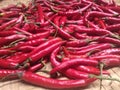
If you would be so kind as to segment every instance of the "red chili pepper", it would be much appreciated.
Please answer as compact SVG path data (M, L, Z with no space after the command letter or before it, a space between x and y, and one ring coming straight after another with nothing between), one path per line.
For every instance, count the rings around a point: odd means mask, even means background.
M43 23L45 22L44 18L44 14L42 6L39 4L37 4L37 7L38 11L37 9L38 15L38 22Z
M72 69L64 70L63 69L63 74L65 74L68 78L75 79L86 79L90 78L89 74L85 72L80 71L70 68Z
M4 37L12 35L19 33L20 32L15 31L11 30L13 31L1 31L0 33L0 37Z
M110 54L108 55L103 55L90 57L90 59L92 59L100 61L103 59L107 59L114 58L120 59L120 56L118 55L114 55Z
M116 58L112 58L108 59L104 59L100 61L104 64L104 66L105 68L116 67L120 65L120 59Z
M3 59L0 59L0 67L4 69L16 69L18 64L13 62L8 61Z
M58 30L58 34L64 38L68 40L73 39L75 38L69 34L56 25L51 21L48 21Z
M99 75L100 74L100 70L98 68L90 66L86 66L80 65L76 67L75 68L75 69L85 72L90 73L88 74L92 74ZM102 73L105 74L109 74L107 75L111 74L107 71L103 70Z
M79 47L84 46L89 44L92 40L87 39L83 39L81 40L75 40L67 42L66 41L66 46L69 47Z
M15 24L17 20L18 19L14 19L10 21L5 23L0 26L0 31L4 30L6 28L11 25Z
M53 21L55 25L59 27L60 25L60 20L61 16L56 16L53 20L55 21Z
M62 16L60 19L60 23L59 21L60 27L63 27L65 24L67 20L67 17L66 16Z
M118 30L119 30L120 26L120 24L114 24L116 25L111 25L106 27L106 29L111 31Z
M30 53L30 57L28 58L30 58L30 62L33 63L34 63L44 56L45 56L51 53L54 49L55 48L59 46L65 42L60 41L62 42L58 42L54 44L49 46L50 47L44 48L46 49L40 48L44 50L38 51L36 50L34 50L38 52L34 53L33 54L34 51Z
M88 52L94 51L92 52L96 51L94 52L99 51L111 48L113 47L113 45L108 43L103 43L105 44L99 44L94 47L89 48L78 51L70 51L71 54L75 54L79 55L80 53L80 55L90 53Z
M73 59L63 62L58 66L56 67L51 70L50 74L53 74L57 72L58 71L66 69L72 67L70 66L81 65L81 64L84 65L97 66L98 65L98 61L88 59L80 58L78 59Z
M14 40L23 39L23 40L27 37L24 35L20 35L14 34L16 35L11 35L6 37L0 38L0 46L6 45L11 43L12 42L16 41Z
M68 88L83 87L87 86L88 85L92 82L96 80L92 78L88 79L73 80L58 80L45 77L35 74L31 72L25 72L21 75L23 76L20 76L22 80L28 83L34 84L35 85L42 86L48 88L54 88L59 89Z
M37 64L35 64L35 65L30 67L28 70L29 71L34 72L44 67L44 64L48 62L48 60L46 59L44 60L43 60Z
M77 51L78 51L91 48L98 46L100 44L94 43L92 44L90 44L86 46L80 47L67 47L68 50Z
M96 56L103 55L109 55L110 54L115 55L119 55L120 53L120 49L118 48L109 48L111 49L106 49L99 52L93 55L94 56L95 56L98 55Z
M17 49L17 50L25 53L28 53L35 49L35 47L31 46L22 46Z
M0 72L0 78L3 79L7 80L12 79L17 79L18 77L17 73L20 73L24 71L20 70L13 70L5 69L1 69Z
M14 51L7 49L0 49L0 56L9 55L15 52L16 51Z

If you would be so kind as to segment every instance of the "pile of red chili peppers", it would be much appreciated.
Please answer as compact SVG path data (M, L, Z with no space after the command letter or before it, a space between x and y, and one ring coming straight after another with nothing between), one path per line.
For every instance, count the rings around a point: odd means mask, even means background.
M47 88L54 88L61 89L66 88L85 87L90 84L98 78L98 76L106 75L109 77L110 73L106 70L113 67L116 67L120 65L120 7L113 0L109 0L109 2L105 2L104 0L32 0L27 6L22 3L15 5L11 5L5 8L0 9L0 79L17 79L19 78L24 81L31 84L41 86ZM37 70L41 71L42 68L46 66L47 63L51 63L52 69L49 73L50 77L47 77L36 74ZM57 77L67 77L69 80L61 80Z

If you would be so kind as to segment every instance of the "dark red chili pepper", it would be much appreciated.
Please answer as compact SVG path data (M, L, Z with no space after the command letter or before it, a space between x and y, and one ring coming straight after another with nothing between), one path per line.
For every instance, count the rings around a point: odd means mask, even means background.
M48 88L54 88L59 89L68 88L83 87L87 86L88 85L92 82L96 80L92 78L87 79L73 80L58 80L45 77L35 74L31 72L23 72L22 77L20 74L20 78L24 81L28 83L30 83L35 85L42 86Z

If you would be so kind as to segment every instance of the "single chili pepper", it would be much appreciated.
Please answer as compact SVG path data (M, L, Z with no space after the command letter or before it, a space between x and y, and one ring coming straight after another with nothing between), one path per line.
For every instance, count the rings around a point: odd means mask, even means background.
M50 31L44 31L46 32L34 34L29 36L27 39L29 42L29 40L33 40L37 39L44 38L48 37L50 35Z
M8 17L6 18L18 16L20 14L16 11L6 11L2 13L0 13L0 17Z
M120 49L118 48L109 48L111 49L106 49L94 54L93 56L94 56L98 55L96 56L103 55L109 55L110 54L115 55L119 55L120 53Z
M4 37L16 34L20 33L18 32L13 30L11 31L1 31L0 33L0 37Z
M28 36L32 35L32 34L28 32L18 28L19 27L14 27L15 30L22 34L28 35Z
M8 49L0 49L0 56L7 55L9 55L15 52L13 49L13 51Z
M2 46L10 43L14 41L19 39L23 39L23 40L27 37L24 35L20 35L14 34L16 35L11 35L6 37L0 38L0 46Z
M74 15L80 13L82 13L92 6L92 3L91 3L86 6L80 9L72 11L64 12L57 12L61 15L67 15L65 16Z
M20 47L16 50L23 52L28 53L35 49L35 47L31 46L22 46Z
M63 73L64 74L69 78L74 79L86 79L90 78L88 73L76 70L71 68L72 69L64 70Z
M86 17L88 19L92 17L96 17L100 18L105 17L112 17L120 15L118 14L114 15L116 14L111 14L103 12L93 11L91 11L91 13L90 11Z
M17 19L14 19L1 25L0 28L1 31L5 29L7 27L11 25L16 23Z
M63 41L59 42L58 42L52 45L51 45L48 47L40 51L38 51L35 53L32 52L28 55L30 55L29 59L30 57L30 62L33 63L34 63L44 56L45 56L51 53L54 49L55 48L59 46L64 43L66 42L61 42Z
M66 41L66 46L69 47L79 47L87 45L91 42L93 41L89 39L83 39L81 40L75 40L67 42Z
M59 89L68 88L83 87L87 86L92 82L96 80L92 78L87 79L73 80L58 80L45 77L35 74L31 72L23 72L22 76L21 74L20 77L21 79L26 82L29 83L36 85L41 86L48 88L54 88Z
M63 27L65 24L67 20L67 17L66 16L62 16L60 19L60 23L59 21L60 27Z
M84 39L91 38L89 36L83 33L84 34L81 34L77 32L73 34L75 35L74 36L78 39Z
M23 63L25 60L26 62L27 57L28 59L29 57L28 53L23 53L18 56L16 54L16 57L12 57L11 59L11 57L8 59L5 60L8 61L13 62L18 64L16 67L17 69L19 66L19 64Z
M83 25L83 20L68 20L67 19L66 24L72 24Z
M115 58L120 59L120 56L118 55L114 55L110 54L108 55L103 55L90 57L90 59L99 60L106 59Z
M109 17L105 17L101 19L105 20L105 22L112 24L116 24L120 23L120 19L119 18ZM112 31L113 31L113 30L112 29Z
M112 58L108 59L104 59L100 61L103 63L103 64L105 68L115 67L120 66L120 59L116 58Z
M84 65L97 66L98 65L98 61L97 61L90 59L78 58L80 59L73 59L63 62L58 66L52 69L50 72L51 75L57 72L58 71L69 68L72 66L78 65L82 65L80 64Z
M0 59L0 67L4 69L16 69L16 66L19 64L12 62L8 61L3 59Z
M68 50L77 51L78 51L91 48L98 46L100 44L94 43L92 44L90 44L86 46L80 47L67 47Z
M116 25L111 25L106 27L106 29L112 31L119 30L120 26L120 24L114 24Z
M0 79L6 80L11 79L15 79L19 78L17 74L17 73L24 72L21 70L13 70L5 69L1 69L0 72Z
M105 44L99 44L94 47L89 48L78 51L70 51L71 54L77 54L77 55L81 54L85 54L91 52L92 51L96 51L94 52L99 51L111 48L113 47L113 45L108 43L103 43Z
M120 37L111 32L105 29L96 28L98 29L92 28L84 28L76 26L75 27L75 31L81 33L87 33L89 35L110 35L112 37L118 38ZM107 28L107 27L106 26L106 28ZM94 32L94 33L93 34L93 32Z
M60 20L61 16L56 16L53 21L55 25L59 27L60 25Z
M39 38L41 39L37 39L28 41L21 43L16 43L18 44L14 46L8 49L12 50L16 50L20 47L25 46L37 46L45 42L46 41L48 40L44 38ZM8 45L8 47L9 47L9 46Z
M109 43L117 45L116 46L120 45L120 43L119 39L116 39L108 37L97 37L96 41L102 43Z
M85 72L90 73L88 74L92 74L99 75L100 74L100 70L98 68L90 66L78 65L80 66L76 66L75 69ZM102 73L105 74L109 75L110 73L107 71L103 70Z
M37 9L38 15L38 22L42 23L46 22L44 20L44 14L42 6L39 4L37 4L37 7L38 11Z

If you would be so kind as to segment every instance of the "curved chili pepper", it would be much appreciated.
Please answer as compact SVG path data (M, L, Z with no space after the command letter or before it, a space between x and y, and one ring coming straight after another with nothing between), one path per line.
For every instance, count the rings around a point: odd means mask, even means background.
M58 71L69 68L69 67L77 65L82 65L80 64L85 65L87 65L85 64L92 66L97 66L98 65L98 61L88 59L80 58L78 59L73 59L63 62L58 66L52 69L50 73L51 74L53 74L57 72Z
M49 78L35 74L31 72L24 72L21 77L21 75L20 74L20 78L24 81L28 83L34 84L35 85L42 86L48 88L54 88L59 89L68 88L83 87L87 86L88 85L92 82L96 80L92 78L87 79L73 80L58 80Z
M92 74L99 75L100 74L100 70L97 68L90 66L78 65L80 66L75 67L75 69L85 72L90 73L88 74ZM109 76L110 73L108 71L104 70L101 72L104 74L108 74Z

